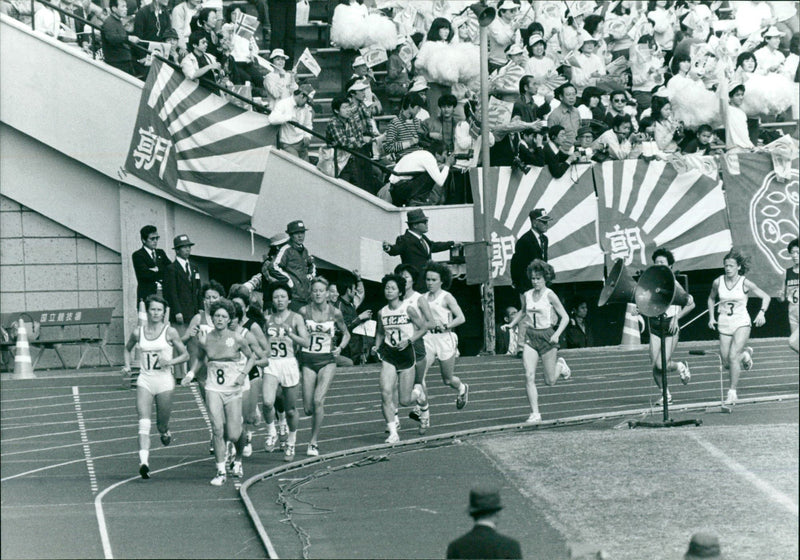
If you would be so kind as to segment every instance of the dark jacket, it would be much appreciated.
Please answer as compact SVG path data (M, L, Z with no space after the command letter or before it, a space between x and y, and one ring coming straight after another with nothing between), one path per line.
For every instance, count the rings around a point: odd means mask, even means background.
M571 319L562 336L563 347L568 348L584 348L594 346L593 334L588 324L585 324L586 331L584 332L576 323L574 318Z
M547 256L539 242L538 235L533 232L533 230L529 230L518 239L515 245L514 253L511 260L510 271L512 281L519 293L523 293L532 287L526 271L529 264L536 259L547 260Z
M296 248L290 243L280 249L269 268L269 275L279 281L288 283L292 290L291 299L295 305L304 304L310 302L310 277L314 276L316 271L313 259L305 247Z
M563 176L569 168L571 166L566 161L569 156L560 150L554 151L550 143L546 142L543 147L544 159L551 174L555 178L559 178Z
M491 527L483 525L475 525L470 532L453 541L448 545L446 558L451 559L522 559L522 554L520 543L514 539L501 534Z
M161 282L163 289L164 277L166 268L171 262L164 251L161 249L155 249L156 257L155 263L143 246L132 254L132 261L137 281L137 303L148 296L156 293L156 282ZM149 270L154 267L158 267L157 271Z
M180 312L183 316L183 321L186 325L201 308L201 283L198 270L190 261L191 281L177 259L166 267L164 278L164 296L170 308L170 317L174 319Z
M454 246L454 241L438 242L432 241L423 235L421 236L427 244L427 248L420 238L413 233L407 230L404 234L396 238L395 244L390 247L388 254L392 256L400 256L402 264L408 264L415 267L419 273L417 281L414 286L416 290L422 292L426 291L424 279L422 273L424 267L431 259L431 254L447 250Z
M108 62L128 62L132 60L131 50L127 42L128 34L117 17L110 15L105 20L101 28L101 35L103 54L104 60Z
M157 0L153 0L151 3L143 7L136 12L133 29L133 35L144 41L164 42L164 35L167 30L171 29L171 22L170 13L168 8L162 8L157 16L155 12L156 4Z

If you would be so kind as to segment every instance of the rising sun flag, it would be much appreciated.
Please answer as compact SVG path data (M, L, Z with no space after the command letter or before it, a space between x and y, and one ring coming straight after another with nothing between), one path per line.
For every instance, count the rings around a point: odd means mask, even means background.
M241 227L249 227L260 191L270 146L275 144L275 127L271 127L266 116L240 108L202 87L156 58L153 63L143 90L136 122L125 166L126 171L218 218Z

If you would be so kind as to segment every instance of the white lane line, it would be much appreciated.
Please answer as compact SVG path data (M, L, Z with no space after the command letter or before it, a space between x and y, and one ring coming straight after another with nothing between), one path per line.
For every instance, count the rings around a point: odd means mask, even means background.
M81 405L78 386L72 386L73 400L79 428L82 446L86 462L86 465L90 480L90 486L93 494L98 493L98 486L94 463L91 454L91 449L89 444L89 440L84 421Z
M105 558L110 559L114 558L102 503L102 499L111 491L129 482L140 479L138 475L113 484L105 489L97 495L94 502L98 525ZM180 463L150 472L151 475L163 472L184 466L196 463L210 460L210 458L204 458Z
M764 494L772 501L785 509L796 517L798 516L798 504L793 501L792 498L777 489L768 482L760 478L755 474L744 466L715 446L694 432L688 431L684 433L693 439L711 455L723 463L728 469L741 478L748 482Z

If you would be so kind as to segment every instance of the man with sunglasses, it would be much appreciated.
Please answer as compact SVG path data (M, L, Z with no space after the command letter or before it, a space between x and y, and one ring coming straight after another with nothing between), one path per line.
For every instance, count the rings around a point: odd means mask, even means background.
M310 84L294 85L293 95L278 101L269 117L270 123L276 125L280 125L279 136L279 145L281 149L299 158L308 161L308 147L310 142L311 134L288 123L293 121L309 129L313 129L313 109L310 103L314 96L314 90Z
M137 304L153 294L161 295L165 269L171 262L164 250L157 248L160 237L156 227L152 225L147 225L140 229L140 235L143 246L132 254L132 260L137 282Z

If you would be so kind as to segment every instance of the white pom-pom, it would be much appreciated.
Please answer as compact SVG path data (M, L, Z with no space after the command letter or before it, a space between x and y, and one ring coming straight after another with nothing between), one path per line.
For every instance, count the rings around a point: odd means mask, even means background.
M766 116L776 115L785 111L791 106L793 99L793 83L783 75L771 73L766 75L750 74L745 82L745 93L741 109L750 117L761 115Z
M397 26L391 19L379 14L369 14L364 23L367 31L366 46L378 46L388 51L394 50L398 41Z
M678 75L673 77L668 84L667 89L674 119L683 123L687 128L694 129L702 124L706 124L716 127L721 126L720 105L716 93L706 89L702 82Z
M333 15L330 33L331 43L343 49L360 49L366 45L368 34L368 30L365 22L366 16L366 12L362 5L358 5L352 6L344 4L340 4L336 8Z

